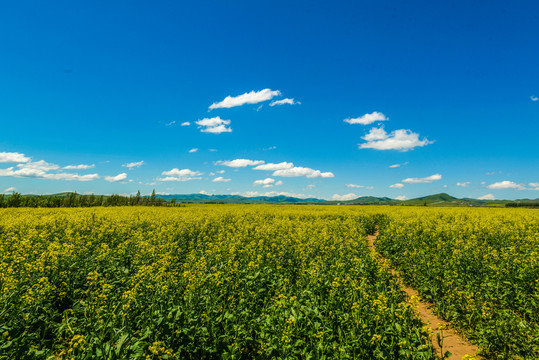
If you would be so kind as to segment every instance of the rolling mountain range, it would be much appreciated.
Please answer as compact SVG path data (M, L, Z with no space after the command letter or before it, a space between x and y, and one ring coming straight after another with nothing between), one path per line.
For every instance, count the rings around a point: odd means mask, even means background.
M162 195L156 194L156 198L164 200L167 202L186 203L229 204L315 204L338 205L398 205L421 206L496 206L501 207L506 206L514 206L539 207L539 199L495 200L481 200L469 198L456 198L445 193L431 195L407 200L398 200L387 197L383 197L365 196L350 200L343 201L331 200L327 200L316 198L301 198L286 196L266 196L248 197L237 195L218 195L196 194L172 194ZM64 192L62 193L47 195L21 195L24 197L35 197L44 198L53 197L63 199L73 196L78 197L83 195L70 192ZM101 196L105 199L111 197L111 195L94 195ZM3 195L8 197L11 195Z
M480 206L503 206L508 203L528 203L532 204L539 203L539 199L529 200L531 199L507 200L480 200L468 198L459 199L445 193L431 195L402 201L384 197L363 196L352 200L342 201L330 201L314 198L308 198L304 199L292 197L282 196L266 197L268 196L250 197L246 197L238 195L209 195L199 194L177 195L158 195L156 196L167 201L174 199L178 202L187 203L223 203L246 204L327 204L366 205L370 204L375 205L409 205L450 206L471 206L475 205Z

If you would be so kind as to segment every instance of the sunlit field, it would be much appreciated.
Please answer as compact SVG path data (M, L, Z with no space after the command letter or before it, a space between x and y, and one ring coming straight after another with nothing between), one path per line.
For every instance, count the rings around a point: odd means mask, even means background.
M402 272L404 280L437 306L437 311L461 330L469 340L479 345L487 358L537 358L539 354L539 264L539 211L523 209L453 209L346 206L212 205L190 205L186 207L153 208L149 207L70 209L0 209L0 359L139 359L271 359L435 359L427 332L390 271L367 247L366 237L378 227L381 233L375 246Z

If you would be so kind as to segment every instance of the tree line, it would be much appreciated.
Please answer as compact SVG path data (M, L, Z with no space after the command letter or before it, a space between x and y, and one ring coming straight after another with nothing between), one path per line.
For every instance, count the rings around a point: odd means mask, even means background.
M0 208L21 207L41 207L46 208L69 207L85 207L108 206L178 206L173 198L169 203L163 199L156 197L155 189L150 196L141 196L139 190L136 195L124 196L115 194L110 196L100 195L83 195L75 193L69 193L64 196L54 195L25 195L15 192L9 195L0 194Z

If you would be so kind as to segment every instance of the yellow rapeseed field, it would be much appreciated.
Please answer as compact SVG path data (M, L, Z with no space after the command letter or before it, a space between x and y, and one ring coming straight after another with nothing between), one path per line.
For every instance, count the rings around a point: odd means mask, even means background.
M379 226L381 234L376 246L402 270L406 281L418 289L422 295L436 304L438 311L479 344L487 357L533 358L538 352L538 212L524 209L446 209L343 206L193 205L173 208L0 209L0 359L377 359L435 359L427 333L388 269L368 249L365 236Z

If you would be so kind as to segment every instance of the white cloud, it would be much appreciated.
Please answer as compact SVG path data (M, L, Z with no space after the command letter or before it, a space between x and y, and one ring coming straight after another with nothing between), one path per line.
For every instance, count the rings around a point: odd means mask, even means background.
M202 190L198 192L201 194L206 195L212 195L212 194L204 190Z
M28 162L32 159L28 157L21 153L15 152L0 152L0 163L24 163Z
M275 183L275 186L279 186L283 184L283 181L279 180Z
M40 161L17 165L18 169L16 171L14 167L12 167L5 169L0 169L0 176L5 177L24 177L57 180L90 181L99 178L99 174L93 174L81 175L69 173L48 173L52 170L56 170L60 167L55 164L48 163L42 160Z
M362 149L369 148L377 150L393 150L406 151L414 149L416 147L423 147L434 142L426 139L420 140L419 138L419 134L415 133L410 130L404 129L395 130L388 134L382 127L378 128L371 128L369 133L361 138L367 141L366 143L359 144L359 148Z
M225 172L225 170L219 170L215 172L219 174L224 174Z
M63 169L74 170L78 170L94 168L95 166L95 164L88 165L84 164L81 164L77 165L68 165L64 167L63 168Z
M163 182L170 181L178 181L180 182L194 180L200 180L202 173L198 171L193 171L189 169L182 169L174 168L168 171L163 171L162 174L166 177L157 179L158 180Z
M237 168L249 166L254 166L264 164L264 161L260 160L239 159L234 159L236 160L226 161L218 161L214 164L219 165L221 165L229 167Z
M262 149L262 150L266 151L271 150L273 150L277 148L276 146L270 146L270 147Z
M407 197L403 195L399 195L401 196L398 196L394 199L396 200L403 201L407 199Z
M273 171L280 170L289 169L294 167L294 164L290 162L283 162L279 163L269 163L261 165L256 166L253 170L264 170Z
M277 90L273 91L268 88L257 92L253 91L234 97L230 96L225 97L223 101L217 103L213 103L209 108L211 110L221 108L230 108L244 105L245 104L254 104L266 101L271 99L276 96L280 96L281 92Z
M138 168L139 167L143 165L144 165L145 162L144 161L140 161L138 162L133 162L121 165L123 166L121 167L126 167L130 169Z
M272 176L291 177L296 177L305 176L308 178L331 178L335 175L331 172L322 172L319 170L315 170L310 168L302 167L293 167L287 169L277 170L273 172Z
M42 160L39 161L16 165L20 169L16 170L12 167L5 169L0 169L0 176L19 177L26 177L47 179L56 180L65 180L88 181L98 179L98 174L93 174L81 175L69 173L48 173L52 170L57 170L59 166L55 164L48 163Z
M177 121L172 121L166 124L164 125L168 127L169 126L170 126L174 125L176 122ZM183 124L182 125L183 127Z
M242 194L238 194L246 197L250 197L267 196L267 197L282 196L293 197L302 199L309 198L310 196L303 194L299 194L287 192L281 192L273 191L262 193L260 193L256 191L249 191Z
M352 200L358 198L358 196L357 195L353 193L343 195L335 194L332 197L333 200L342 201Z
M515 189L522 190L526 188L523 185L515 183L516 182L509 181L504 181L498 182L488 185L487 188L490 189Z
M194 153L198 151L200 149L196 148L193 148L188 151L190 153Z
M534 96L530 96L530 99L533 101L538 101L539 99L538 97Z
M457 182L456 185L460 187L466 187L470 185L472 183L470 182Z
M343 121L346 122L350 124L357 124L368 125L377 121L385 121L389 120L383 113L374 111L376 112L374 112L370 114L366 114L357 118L348 118Z
M54 174L46 174L43 178L56 180L77 181L91 181L95 180L99 178L99 174L91 174L81 175L69 173L58 173Z
M270 106L282 105L287 104L292 105L301 104L301 102L297 101L296 101L292 98L285 98L285 99L273 101L270 104Z
M372 186L368 186L353 184L345 184L346 187L351 188L364 188L370 190L374 189L374 187Z
M216 178L215 178L211 181L216 182L228 182L232 180L228 178L218 177Z
M402 180L402 182L411 184L422 183L430 183L434 181L437 181L442 179L442 175L440 174L435 174L430 176L421 178L407 178Z
M59 166L55 164L49 163L43 160L40 160L40 161L24 163L25 164L18 164L17 167L18 167L22 170L27 171L25 170L32 171L40 171L47 172L51 170L54 170L59 169Z
M202 175L202 173L198 171L193 171L189 169L182 169L174 168L170 170L161 172L163 173L161 174L166 176L183 177L189 177L198 176Z
M397 168L408 164L408 162L404 162L406 163L398 164L394 164L389 166L389 168Z
M404 185L400 183L395 183L397 184L393 184L388 187L393 188L399 188L399 189L404 187Z
M8 193L13 192L17 189L14 187L9 187L2 192L4 193Z
M275 180L271 178L267 178L262 180L257 180L253 182L253 185L256 186L260 185L265 186L273 186L275 182Z
M215 152L218 150L216 149L209 149L210 152Z
M125 173L121 173L115 176L106 176L103 178L107 181L112 182L116 182L125 180L127 178L127 174Z
M198 127L203 129L199 130L202 132L218 134L225 132L232 132L232 129L227 125L230 125L231 121L222 119L219 116L211 118L206 118L196 121L196 124L200 126Z
M486 195L479 197L478 196L478 200L495 200L495 196L492 194L486 194Z
M364 136L361 138L363 139L370 142L370 141L383 140L388 138L388 135L383 127L378 128L374 127L370 129L369 133L368 133Z
M531 183L527 184L532 188L529 190L539 190L539 183Z
M190 126L191 124L191 123L187 121L182 123L181 122L180 126Z

